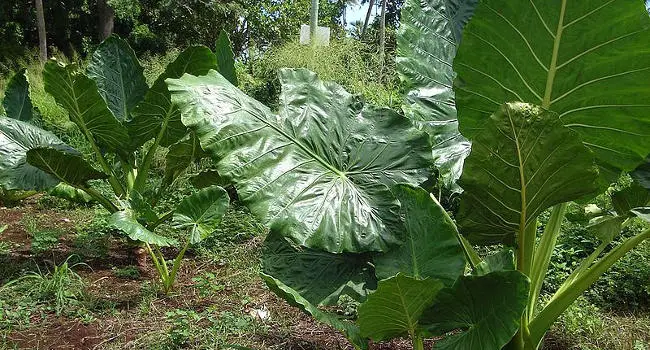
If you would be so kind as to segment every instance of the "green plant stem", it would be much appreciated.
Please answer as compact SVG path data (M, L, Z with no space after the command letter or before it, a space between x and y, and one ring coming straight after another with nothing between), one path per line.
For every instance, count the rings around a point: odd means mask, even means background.
M416 350L424 350L424 343L422 337L416 335L412 337L413 341L413 349Z
M606 248L610 242L603 242L585 259L581 263L562 284L555 293L561 293L567 288L588 269L598 257Z
M523 231L523 236L518 240L522 243L517 247L518 253L517 269L525 275L530 277L533 264L533 260L535 255L535 245L537 229L537 220L535 220L527 226Z
M169 283L168 290L171 290L175 281L176 276L185 253L188 248L190 244L190 240L188 239L184 247L177 256L174 261L174 262L171 273L169 276L168 283Z
M547 223L538 245L535 251L531 273L529 276L531 280L531 284L527 309L529 319L533 317L543 282L546 276L553 251L556 245L560 232L562 222L565 216L568 205L566 202L555 206L552 210L551 215Z
M89 131L87 129L83 128L84 135L90 144L99 162L101 167L105 173L109 175L108 180L116 195L121 196L125 195L125 191L123 187L118 180L113 171L102 154Z
M89 195L99 203L107 210L111 213L111 214L116 212L120 210L116 206L109 200L100 193L94 189L92 188L83 187L75 186L78 188L83 191Z
M466 258L473 272L476 270L476 266L480 264L482 260L476 251L472 246L469 241L456 230L456 233L464 252Z
M135 180L134 189L137 191L141 191L145 184L147 180L150 167L156 152L165 133L168 125L169 116L172 112L172 107L170 107L165 117L161 128L152 145L148 150L142 163L142 165L138 172Z
M625 254L645 240L650 238L650 229L647 229L639 234L628 239L618 246L613 249L602 258L581 274L566 288L561 292L556 293L546 306L530 324L531 344L536 347L540 342L545 333L563 312L610 267L622 258Z
M157 221L147 227L151 230L152 230L156 228L161 224L168 220L173 216L174 212L175 211L171 210L162 215Z
M164 284L164 271L161 266L156 255L149 244L145 242L145 245L155 267L160 277Z

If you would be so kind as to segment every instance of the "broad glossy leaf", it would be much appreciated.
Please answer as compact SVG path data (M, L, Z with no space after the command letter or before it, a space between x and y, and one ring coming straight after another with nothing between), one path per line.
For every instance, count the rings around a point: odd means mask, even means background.
M83 133L87 133L101 145L114 150L121 150L129 144L129 137L127 131L114 116L99 93L95 82L82 73L77 71L76 65L72 64L66 66L54 60L51 60L45 64L43 75L45 90L55 98L56 102L67 110L72 121L77 124Z
M511 340L519 328L519 322L526 305L530 281L526 276L517 271L491 272L484 276L465 276L460 278L452 289L446 289L440 293L433 306L423 312L423 316L420 320L420 325L433 335L443 335L451 331L460 329L461 331L445 337L434 344L433 349L457 350L455 349L473 350L500 349Z
M370 290L376 288L376 279L374 275L374 271L369 263L371 258L368 254L334 254L318 250L296 247L291 244L277 232L272 231L265 241L262 260L262 266L263 272L276 278L292 288L311 303L318 306L325 305L336 305L340 295L344 293L359 301L364 300Z
M108 175L96 170L84 159L80 153L66 146L49 146L47 147L35 147L28 150L26 159L29 164L36 167L58 179L59 181L74 185L84 185L88 180L105 179Z
M639 166L633 171L630 174L641 186L650 191L650 158L646 158L645 162Z
M369 296L367 301L360 305L358 309L358 323L362 336L378 341L399 337L413 336L419 333L418 321L424 310L431 306L434 299L444 286L442 281L428 278L421 280L400 274L385 280L379 281L376 291Z
M159 218L157 214L154 210L151 204L142 194L137 191L133 190L129 194L128 202L122 203L124 207L130 208L135 216L134 216L139 222L143 222L149 224L157 222Z
M621 216L606 215L592 219L587 227L588 230L595 234L597 238L603 242L611 242L621 231L622 225L626 218L626 216Z
M156 234L146 228L136 220L137 215L130 209L116 212L109 217L108 224L126 233L130 239L155 245L162 247L163 246L171 246L177 243L175 240Z
M395 275L400 272L410 276L423 279L428 277L440 280L450 287L459 276L463 274L465 267L465 257L457 236L456 226L442 207L428 192L421 188L404 185L398 185L393 188L393 192L401 204L400 216L404 218L404 223L406 234L405 241L402 245L376 257L375 262L376 271L379 278L387 278Z
M235 69L235 59L233 51L231 42L227 33L222 29L216 43L216 47L215 52L217 58L218 66L218 70L220 74L224 77L231 83L236 86L238 85L237 75Z
M284 299L291 305L297 307L317 320L326 324L343 333L346 337L352 343L361 349L368 349L368 340L362 337L357 326L352 322L340 318L333 314L323 311L319 309L304 298L296 291L272 276L261 272L260 275L270 289L277 295Z
M0 186L8 190L46 190L52 188L58 184L59 180L47 173L27 163L27 151L33 148L55 145L63 145L63 142L53 134L28 123L13 119L7 118L0 118Z
M2 103L7 117L23 121L30 121L33 117L33 107L29 93L29 83L27 78L25 69L21 69L13 76L7 85L3 102Z
M200 190L189 196L184 198L175 210L173 217L173 226L180 229L186 229L191 229L190 244L196 244L207 237L215 231L227 209L230 201L228 194L224 189L218 186L212 186Z
M461 39L462 29L472 16L477 0L407 0L401 11L401 21L397 37L398 52L397 69L402 79L412 90L407 94L403 108L406 116L421 123L423 129L430 134L433 146L433 158L443 184L456 192L460 192L460 188L455 183L461 175L463 163L470 150L470 143L459 133L452 85L456 75L452 69L452 62Z
M225 180L223 177L222 178L216 170L206 170L190 178L190 181L195 188L200 189L214 185L217 185L223 187L230 185L230 182Z
M641 1L586 0L582 1L548 0L514 1L487 0L480 2L472 19L463 32L463 39L454 62L454 69L458 74L458 82L455 89L461 132L470 139L485 126L485 122L492 112L504 102L519 101L540 105L558 114L563 124L579 134L583 141L595 154L598 163L606 168L613 167L624 170L633 170L650 152L650 83L650 18Z
M192 135L190 137L175 144L170 146L166 157L165 174L164 183L171 184L179 176L185 172L188 167L197 160L205 156L197 138Z
M650 201L650 192L645 188L635 181L628 187L611 195L612 204L619 216L620 215L627 215L630 210L637 207L642 207L648 205Z
M65 183L61 182L53 188L48 192L49 195L64 199L76 203L81 203L85 204L90 203L94 201L94 199L84 191L69 185Z
M120 121L129 120L129 114L144 97L148 89L142 68L134 52L126 42L114 34L101 43L92 56L87 69L87 75L96 82L99 93L103 97L114 116Z
M597 169L594 164L592 152L581 143L575 131L563 126L556 114L528 104L510 103L504 105L485 122L482 131L474 135L471 155L466 160L460 184L464 189L457 219L461 232L474 244L514 243L515 237L537 218L542 211L556 204L570 201L591 193L597 189Z
M501 271L512 271L516 269L515 265L514 252L509 249L505 249L490 255L484 258L482 262L477 265L476 268L475 274L479 276L487 275L492 272Z
M218 161L217 170L223 176L233 181L240 198L262 222L279 230L299 245L336 252L384 251L401 240L396 234L398 204L388 188L396 183L418 184L426 180L430 148L426 136L414 129L408 120L387 109L364 107L358 97L350 94L338 85L321 81L311 71L286 69L279 72L283 88L280 114L276 115L260 103L247 96L214 70L204 77L185 76L178 80L167 80L173 99L181 107L184 123L198 135L202 148Z
M156 80L150 90L146 93L145 98L135 109L132 114L134 118L128 124L129 132L135 147L142 145L147 141L156 137L162 131L161 145L166 147L180 141L187 133L187 129L181 122L180 112L176 106L172 105L169 92L165 80L169 78L180 78L183 74L204 75L211 69L217 69L217 57L205 46L193 46L185 50L171 63L167 66L165 70Z

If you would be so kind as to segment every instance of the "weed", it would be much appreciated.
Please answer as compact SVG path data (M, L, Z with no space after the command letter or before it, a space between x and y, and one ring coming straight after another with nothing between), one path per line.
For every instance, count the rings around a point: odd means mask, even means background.
M168 333L168 338L171 343L176 346L181 346L186 344L191 340L192 330L193 326L200 321L203 317L193 310L184 310L179 309L170 311L165 314L168 321L172 323L172 326Z
M62 230L57 229L41 227L34 218L25 216L22 221L24 227L28 234L32 237L31 244L31 249L34 254L40 254L51 250L58 245L59 239L63 234Z
M114 268L113 271L114 275L119 278L136 280L140 279L140 271L137 266L125 266L127 267L119 268Z
M73 271L74 267L86 265L82 263L78 263L70 265L69 261L72 256L66 259L61 265L55 265L52 271L42 272L39 268L38 272L31 271L23 276L4 285L2 289L12 289L42 302L53 303L52 307L57 315L61 314L65 308L73 305L77 305L79 301L84 295L83 289L84 285L83 281L79 275Z
M192 278L192 280L201 297L205 297L213 295L225 289L225 285L220 282L215 274L210 272L207 272L200 276Z

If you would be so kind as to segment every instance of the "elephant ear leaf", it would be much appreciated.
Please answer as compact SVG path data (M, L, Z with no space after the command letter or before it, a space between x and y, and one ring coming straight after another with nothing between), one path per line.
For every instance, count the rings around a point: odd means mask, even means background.
M18 120L7 118L0 118L0 183L2 187L8 190L35 190L39 191L51 189L58 184L60 180L46 172L32 165L27 162L27 153L31 148L54 146L52 145L63 146L63 142L51 133L25 122Z
M143 69L138 60L135 53L127 43L116 35L112 35L101 43L93 54L87 69L87 75L96 82L98 90L106 102L108 107L116 118L121 121L128 120L130 113L143 98L148 89L147 83L143 74Z
M162 247L165 246L172 246L177 242L172 239L153 233L137 221L135 212L130 209L125 210L113 213L109 218L108 224L126 233L130 239L137 241L155 245Z
M180 110L172 104L170 95L164 80L170 78L180 78L183 74L204 75L211 69L217 69L217 58L206 46L192 46L185 50L171 63L167 66L165 70L156 80L151 88L146 94L144 100L133 110L133 119L128 124L129 134L135 147L142 145L147 141L161 134L160 145L167 147L181 140L187 133L187 129L181 122Z
M459 349L473 350L500 349L511 340L519 328L520 319L526 306L529 287L529 279L518 271L500 271L481 276L463 276L456 283L453 288L442 290L432 306L423 311L422 316L419 320L420 325L426 333L435 336L443 335L455 330L461 330L434 343L433 349L442 349L446 350Z
M183 229L188 228L191 230L190 243L194 244L198 243L214 232L221 221L229 205L229 197L227 192L222 188L218 186L212 186L203 189L183 199L175 211L173 217L173 225L177 228Z
M564 125L579 134L584 144L594 152L597 163L605 169L633 170L650 152L650 105L648 98L650 91L650 17L642 1L547 1L543 0L517 1L485 0L480 2L471 20L463 32L463 39L454 62L454 69L458 74L455 90L461 130L464 136L471 138L484 127L490 114L504 102L517 101L535 104L557 113ZM601 178L608 183L610 171L602 171Z
M458 239L458 233L455 225L444 209L428 192L421 188L404 185L397 185L392 189L401 204L400 214L404 219L406 236L402 245L376 257L375 262L376 271L379 278L387 278L395 275L400 272L410 276L423 279L427 277L442 280L446 286L451 286L455 281L465 271L465 259L463 251Z
M29 94L29 82L28 82L25 69L22 69L14 75L7 85L3 102L3 106L7 117L25 122L30 121L33 117L33 106Z
M262 262L262 269L264 273L272 276L293 289L312 304L317 306L336 305L341 295L345 294L358 301L363 301L367 297L368 291L376 288L376 278L370 264L371 258L369 254L336 254L305 248L295 247L277 232L272 230L265 241Z
M304 312L310 315L315 319L329 325L345 335L346 337L356 348L364 350L368 349L368 343L367 339L362 337L358 328L354 323L340 318L335 315L319 309L304 298L296 291L279 280L267 274L261 273L260 275L270 289L277 295L281 297L291 305L297 307Z
M43 72L45 91L54 97L57 103L67 110L70 118L88 138L92 138L100 145L113 150L120 150L129 144L129 136L126 129L115 117L98 91L96 83L81 72L77 71L76 65L63 65L54 60L50 60L45 65Z
M221 30L220 34L217 40L215 53L217 57L218 67L218 72L236 87L238 83L235 67L235 60L231 42L228 35L225 30Z
M27 161L30 165L34 166L51 175L60 181L73 185L84 185L88 180L103 179L109 177L104 173L96 170L75 150L68 147L54 146L48 147L37 147L30 149L27 153Z
M283 88L279 116L243 93L215 71L201 77L186 75L182 78L167 80L174 102L181 108L183 122L197 134L203 149L218 161L217 170L224 177L232 180L240 198L262 222L276 229L299 245L335 253L345 252L386 251L390 245L401 241L396 232L398 204L388 187L398 183L419 184L427 178L430 148L426 135L416 130L408 120L387 109L364 108L358 97L351 95L338 85L321 81L311 71L285 69L279 74Z
M460 183L465 190L462 195L457 220L460 230L473 244L494 244L502 242L511 245L537 217L542 211L554 205L580 198L597 190L598 169L595 165L592 152L582 144L576 132L564 126L556 114L528 104L520 103L509 103L504 105L486 121L482 131L474 136L471 154L466 161Z
M360 305L358 309L358 322L362 335L376 341L380 341L400 337L414 336L419 335L419 326L418 321L424 310L431 306L434 299L445 286L441 280L429 279L419 280L400 273L388 279L379 281L377 290L369 296L367 301Z
M456 75L452 68L452 63L461 40L462 30L472 15L478 0L407 0L401 11L401 23L397 35L398 54L396 66L401 78L411 89L406 96L403 108L406 116L420 124L425 131L430 134L433 146L433 158L443 184L454 192L460 192L460 188L455 183L461 175L463 163L470 150L470 143L459 133L452 85Z

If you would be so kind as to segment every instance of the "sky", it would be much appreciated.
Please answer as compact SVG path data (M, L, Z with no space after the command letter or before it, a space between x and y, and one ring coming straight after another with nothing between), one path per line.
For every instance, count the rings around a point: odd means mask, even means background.
M349 5L346 12L346 20L349 28L352 23L359 21L365 21L365 16L370 2L366 2L366 4L362 5L359 4L355 5ZM370 21L371 22L375 14L373 10Z

